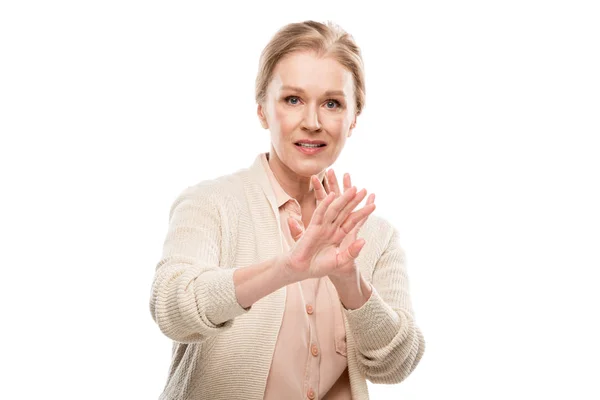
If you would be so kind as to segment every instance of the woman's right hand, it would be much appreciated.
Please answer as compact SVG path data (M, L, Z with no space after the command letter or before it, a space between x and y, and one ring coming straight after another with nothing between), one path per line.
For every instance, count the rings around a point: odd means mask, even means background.
M355 240L345 248L340 248L340 244L358 223L375 210L375 204L368 204L356 211L352 211L366 197L366 189L357 192L356 187L352 187L338 197L332 192L320 201L313 214L309 225L285 256L284 268L286 275L291 282L300 281L305 279L322 277L334 272L337 267L347 264L353 259L357 258L365 242L363 239ZM294 218L289 218L288 223L292 232L298 232L299 228Z

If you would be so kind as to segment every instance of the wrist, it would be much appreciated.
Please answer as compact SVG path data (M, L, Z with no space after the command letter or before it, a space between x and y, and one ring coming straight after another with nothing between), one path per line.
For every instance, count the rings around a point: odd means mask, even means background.
M336 288L340 301L344 307L349 310L354 310L359 308L367 302L371 296L372 292L372 285L365 280L358 270L356 275L351 277L335 278L330 277L330 279Z
M281 283L282 287L295 282L301 280L298 275L294 270L291 263L290 257L288 252L276 256L275 261L277 274L276 275L276 279Z
M336 286L345 287L357 285L355 284L360 281L360 273L357 268L353 268L350 272L340 273L333 273L328 275L330 279Z
M280 256L276 256L258 263L242 267L236 268L233 274L233 283L235 287L236 295L239 304L242 308L247 309L258 300L274 292L287 285L289 282L281 267L283 261Z

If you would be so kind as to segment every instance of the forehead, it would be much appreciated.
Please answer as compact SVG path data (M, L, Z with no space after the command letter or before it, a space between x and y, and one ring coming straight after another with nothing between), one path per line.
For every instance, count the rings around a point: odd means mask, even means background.
M353 85L352 74L338 62L334 59L330 57L317 57L313 52L297 52L286 56L279 61L273 72L273 77L270 85L273 90L279 90L283 86L292 86L301 88L308 92L319 93L331 90L339 90L344 92L349 97L352 93Z

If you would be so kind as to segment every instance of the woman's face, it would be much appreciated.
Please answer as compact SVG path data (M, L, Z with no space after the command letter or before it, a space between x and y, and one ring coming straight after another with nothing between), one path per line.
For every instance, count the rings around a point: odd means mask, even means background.
M334 163L344 147L346 138L350 136L356 122L354 88L352 74L333 58L318 58L313 52L297 52L280 59L273 72L273 77L268 87L265 103L258 106L258 115L264 128L270 130L272 147L271 152L275 162L280 162L299 176L306 177L316 175ZM302 147L297 143L304 140L318 141L326 145L318 149Z

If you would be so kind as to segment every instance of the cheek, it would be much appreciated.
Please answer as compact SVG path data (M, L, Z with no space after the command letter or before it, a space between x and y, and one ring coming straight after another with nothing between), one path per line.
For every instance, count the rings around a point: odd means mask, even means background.
M321 118L322 124L324 129L328 131L330 134L335 135L345 136L346 132L349 130L350 122L349 118L345 115L325 115Z
M302 117L300 113L276 107L274 115L275 122L277 126L280 133L285 136L289 136L300 123L301 123Z

